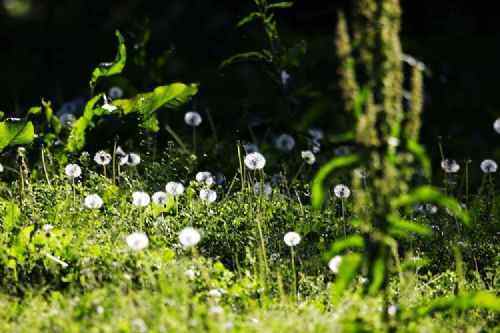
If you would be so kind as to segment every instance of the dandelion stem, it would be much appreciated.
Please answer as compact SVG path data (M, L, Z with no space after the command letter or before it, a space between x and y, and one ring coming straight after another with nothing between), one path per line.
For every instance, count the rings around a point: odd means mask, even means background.
M291 246L291 262L292 266L293 282L293 299L296 300L298 295L297 286L297 280L295 264L295 255L294 248L295 247Z
M42 164L44 173L46 181L50 188L52 187L51 184L48 174L46 165L45 156L44 149L45 151L43 144L42 146L41 152Z

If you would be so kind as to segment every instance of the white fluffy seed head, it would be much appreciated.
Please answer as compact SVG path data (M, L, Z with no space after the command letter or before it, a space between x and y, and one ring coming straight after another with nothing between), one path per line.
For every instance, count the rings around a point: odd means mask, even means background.
M149 244L149 240L146 234L142 232L134 232L126 237L126 242L129 248L135 251L139 251L145 249Z
M496 133L500 134L500 118L499 118L495 120L493 124L493 127Z
M108 165L110 163L112 158L110 154L104 151L100 151L96 153L94 157L94 161L98 164L104 166Z
M344 199L349 197L351 193L350 189L345 185L343 184L339 184L334 187L334 192L335 196L339 198Z
M284 235L284 241L287 246L292 247L296 246L300 243L301 239L301 237L298 233L294 232L289 232Z
M338 255L337 255L330 260L328 264L329 269L335 274L338 274L342 260L342 257Z
M91 194L87 196L86 196L84 200L84 206L89 209L99 209L102 207L103 203L103 201L99 195L95 194Z
M201 171L196 174L195 178L198 183L205 183L205 185L209 186L213 184L214 184L215 180L213 176L210 172L206 171Z
M185 123L189 126L193 127L197 127L202 123L202 119L201 115L198 112L192 111L185 113L184 119Z
M283 86L286 86L287 85L289 80L291 77L289 73L287 71L283 70L281 72L281 79Z
M497 171L498 167L496 162L490 159L486 159L481 162L480 167L483 173L494 173Z
M165 205L168 199L168 197L167 193L160 191L156 192L152 195L152 202L158 205Z
M4 167L0 162L0 172L1 174L4 170Z
M441 163L441 168L447 173L456 173L460 170L460 166L455 160L449 159L444 159Z
M254 193L257 194L263 194L266 196L270 196L272 193L272 188L270 184L269 183L265 183L263 184L260 182L256 182L253 187Z
M82 171L79 165L75 164L67 164L65 168L65 173L68 178L73 179L80 177Z
M132 197L132 204L135 206L140 207L144 207L150 204L150 197L148 193L137 191L138 192L133 192Z
M266 159L265 158L262 154L258 152L254 152L249 154L245 156L244 162L247 168L251 170L259 170L263 169L266 163Z
M110 88L108 92L108 94L111 99L118 99L123 97L123 90L119 87L115 86L111 88Z
M307 150L301 152L301 156L305 163L312 165L316 162L316 158L313 152L309 150Z
M124 165L130 166L133 167L137 166L141 161L140 155L139 155L135 153L128 153L130 154L126 154L120 158L120 160L119 164L123 166Z
M175 182L168 182L165 187L166 193L167 193L175 197L178 196L182 195L184 192L184 187L181 183Z
M295 141L293 137L287 134L282 134L276 138L275 143L276 148L284 152L290 152L295 146Z
M208 203L212 203L216 201L217 197L217 193L215 191L208 189L201 189L199 195L200 199Z
M201 237L199 232L195 229L191 227L185 227L179 234L179 242L185 247L191 247L196 245L200 241Z

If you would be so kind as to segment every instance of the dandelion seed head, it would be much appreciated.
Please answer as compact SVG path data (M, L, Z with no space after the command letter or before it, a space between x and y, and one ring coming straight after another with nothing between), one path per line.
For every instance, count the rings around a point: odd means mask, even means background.
M316 158L313 152L309 150L307 150L301 152L301 156L305 163L312 165L316 162Z
M160 191L156 192L152 195L152 202L158 205L165 205L168 199L168 197L167 193Z
M139 155L135 153L128 153L130 154L126 154L120 158L120 162L118 163L122 166L125 165L133 167L137 166L141 161L140 155Z
M100 151L96 153L94 157L94 161L99 165L105 166L109 164L111 162L112 158L110 154L104 151Z
M70 113L63 113L59 118L61 125L66 128L70 128L76 120L76 118L74 114Z
M217 289L211 289L207 294L209 297L218 298L222 297L222 293L221 290Z
M387 308L387 312L389 316L394 317L397 313L398 308L397 307L397 306L393 304L391 305Z
M183 185L181 183L175 182L168 182L166 185L165 189L167 193L175 197L183 194L185 189Z
M86 196L84 200L84 206L89 209L99 209L102 207L103 203L103 201L99 195L95 194L91 194L87 196Z
M80 177L82 171L79 165L75 164L67 164L65 168L65 173L68 178L73 179Z
M481 162L480 167L483 173L494 173L497 171L498 167L496 162L490 159L486 159Z
M258 152L254 152L249 154L245 156L244 162L247 168L251 170L259 170L263 169L266 163L266 159L265 158L262 154Z
M257 195L262 193L263 194L266 196L270 196L272 193L272 188L270 184L268 183L261 184L263 183L261 182L256 182L253 187L254 193L257 194Z
M308 133L314 141L319 141L323 139L324 138L324 134L322 130L317 128L312 128L308 130Z
M4 167L0 162L0 173L4 172Z
M205 185L209 186L213 184L214 184L215 180L213 176L210 172L206 171L201 171L196 174L195 178L198 183L205 183Z
M335 256L329 261L328 266L331 271L335 274L338 274L342 260L342 257L338 255L336 256Z
M291 136L287 134L282 134L276 138L275 143L276 148L281 151L286 152L290 152L295 146L295 139Z
M343 199L347 198L351 195L351 191L350 190L347 186L343 184L339 184L334 187L334 193L336 197Z
M217 193L215 191L208 189L201 189L199 195L200 199L208 203L212 203L216 201L217 197Z
M287 86L288 82L289 81L291 77L289 73L287 71L283 70L281 72L281 81L283 85L283 86Z
M179 234L179 241L181 245L187 248L187 247L191 247L196 245L200 241L201 237L200 233L195 229L191 227L185 227Z
M111 99L118 99L123 97L123 91L120 87L114 86L109 89L108 94Z
M496 133L500 134L500 118L499 118L495 120L493 124L493 127Z
M202 119L201 115L198 112L192 111L185 113L184 119L185 123L189 126L193 127L197 127L202 123Z
M298 233L294 232L289 232L284 235L284 241L287 246L292 247L296 246L300 243L301 239L301 237Z
M150 203L150 197L148 193L139 191L137 191L132 193L132 204L135 206L140 207L144 207L149 205Z
M149 244L149 240L146 234L142 232L134 232L126 237L126 242L129 248L135 251L139 251L145 249Z
M455 160L449 159L444 159L441 163L441 168L447 173L456 173L460 170L460 166Z

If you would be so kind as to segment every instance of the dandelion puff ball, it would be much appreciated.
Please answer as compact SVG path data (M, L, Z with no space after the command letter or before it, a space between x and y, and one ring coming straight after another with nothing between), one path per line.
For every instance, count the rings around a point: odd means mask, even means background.
M316 158L313 152L309 150L307 150L301 152L301 156L302 158L307 164L312 165L316 162Z
M112 158L110 154L104 151L100 151L96 153L94 157L94 161L99 165L105 166L109 164L110 163Z
M126 242L129 248L135 251L139 251L145 249L149 244L149 240L146 234L142 232L134 232L126 237Z
M84 202L85 207L89 209L99 209L102 207L103 203L103 201L99 195L95 194L92 194L85 197Z
M131 154L126 154L126 155L120 158L120 160L119 164L122 165L132 166L133 167L138 165L141 161L140 155L139 155L135 153L129 153Z
M167 201L168 197L167 193L160 191L156 192L152 195L152 202L158 205L165 205Z
M294 232L287 232L284 237L284 241L287 246L292 247L296 246L300 243L301 239L301 237L298 233Z
M266 163L266 159L265 158L262 154L258 152L254 152L249 154L245 156L244 162L247 168L251 170L259 170L263 169Z
M347 198L350 196L351 192L349 188L345 185L343 184L339 184L334 187L334 192L335 196L342 199Z
M178 196L182 195L184 191L184 187L181 183L175 182L168 182L166 185L165 190L167 193L175 197Z
M342 257L337 255L330 260L328 264L329 269L335 274L337 274L339 271L340 266L342 261Z
M150 202L150 195L144 192L137 191L132 194L132 203L134 206L143 207L147 206Z
M480 165L481 170L485 173L494 173L497 171L498 167L496 162L490 159L485 159L487 160L482 161Z
M215 182L214 178L210 172L206 171L201 171L196 174L195 178L198 183L204 183L209 186L213 184Z
M67 164L65 168L65 173L68 178L74 179L80 177L82 171L79 165L75 164Z
M454 160L448 159L446 159L441 162L441 168L447 173L457 173L460 169L460 165Z
M496 133L497 132L499 135L500 133L500 118L499 118L495 120L493 124L493 127Z
M212 203L216 201L217 197L217 193L215 191L208 189L201 189L199 195L200 199L208 203Z
M276 138L275 145L278 150L285 152L290 152L295 146L295 139L291 136L287 134L282 134Z
M189 126L193 127L197 127L202 123L202 119L201 115L198 112L192 111L185 113L184 119L185 123Z
M191 227L185 227L179 234L179 242L185 247L191 247L196 245L200 241L201 237L199 232L195 229Z

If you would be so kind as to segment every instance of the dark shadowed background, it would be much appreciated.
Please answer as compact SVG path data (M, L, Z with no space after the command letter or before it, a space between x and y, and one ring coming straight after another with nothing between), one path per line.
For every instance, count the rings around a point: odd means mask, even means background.
M159 81L199 82L201 86L200 96L193 102L209 106L220 123L230 122L240 116L246 100L263 99L260 105L266 106L266 99L273 99L273 94L261 94L261 76L253 75L254 67L244 66L236 70L218 71L220 61L238 52L263 48L259 26L236 29L235 23L252 9L252 0L170 0L166 1L112 0L0 0L0 67L0 109L8 115L22 115L28 107L38 103L41 97L51 99L57 108L67 101L80 97L88 98L88 82L91 70L99 62L112 60L116 49L114 30L119 28L124 34L129 48L141 49L140 40L146 30L151 30L150 40L146 47L146 66L131 66L128 73L137 88L148 89L151 82L141 82L141 68L148 68L149 77L157 75ZM469 1L403 1L404 19L402 35L404 50L424 62L432 72L426 79L426 105L424 115L424 138L429 151L436 155L438 138L442 137L446 154L456 159L500 157L495 151L498 139L491 126L496 117L500 117L500 103L497 80L499 76L500 36L493 3L473 4ZM336 80L335 55L333 36L337 11L341 8L349 11L349 1L298 0L292 9L282 11L278 19L283 39L291 43L304 39L309 43L304 73L296 75L298 79L326 88ZM324 108L319 118L336 123L340 108ZM293 115L293 121L303 121L305 115ZM301 112L310 112L306 105Z

